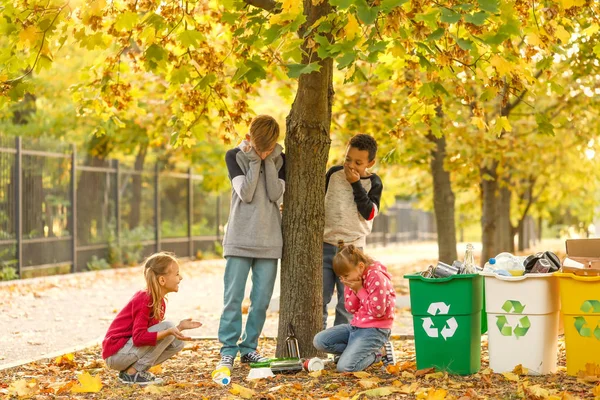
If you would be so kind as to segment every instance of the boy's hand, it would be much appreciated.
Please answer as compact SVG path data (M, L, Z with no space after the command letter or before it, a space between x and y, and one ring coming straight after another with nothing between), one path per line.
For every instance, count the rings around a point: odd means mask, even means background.
M355 170L351 168L346 164L344 164L344 170L346 177L347 181L351 184L356 182L360 180L360 176L359 173Z
M253 161L257 161L262 160L261 155L257 152L253 146L249 146L249 147L245 153L248 157L249 160Z
M362 279L354 280L350 281L340 277L340 281L346 286L356 293L361 289L363 288L363 283Z
M180 322L177 327L179 331L185 330L188 329L193 329L198 328L202 326L202 323L198 321L194 321L190 318L180 321Z

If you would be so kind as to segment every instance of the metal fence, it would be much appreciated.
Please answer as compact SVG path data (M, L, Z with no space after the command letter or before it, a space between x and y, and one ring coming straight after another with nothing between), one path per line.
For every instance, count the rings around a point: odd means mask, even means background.
M105 261L113 265L134 263L143 257L159 250L174 251L179 257L194 257L200 252L214 252L219 245L229 210L229 194L208 193L202 189L203 176L194 174L191 169L184 172L164 171L158 163L150 170L128 169L116 160L103 160L85 155L80 161L74 147L57 144L51 146L34 140L0 137L0 266L14 268L19 277L82 271L101 267Z
M373 245L386 246L401 243L420 241L433 241L437 240L437 235L435 223L435 219L433 213L420 210L413 208L410 201L397 200L392 206L388 208L374 219L372 232L367 238L367 245Z

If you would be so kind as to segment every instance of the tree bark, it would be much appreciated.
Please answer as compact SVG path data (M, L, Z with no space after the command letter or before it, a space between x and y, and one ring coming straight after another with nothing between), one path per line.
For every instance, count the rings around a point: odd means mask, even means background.
M293 325L302 357L310 357L318 354L312 345L313 337L322 327L322 252L324 221L325 174L330 142L331 108L334 94L332 80L333 64L331 58L319 61L321 67L320 71L300 76L295 100L286 121L286 191L284 197L283 227L284 243L281 271L281 288L279 326L279 337L276 354L281 357L285 352L285 336L289 322ZM319 18L329 13L330 7L326 0L315 6L311 0L304 0L304 12L307 17L306 25L300 31L311 25ZM317 61L315 53L312 60L304 59L304 63Z
M433 193L434 209L436 221L438 249L438 257L440 261L450 264L457 259L456 238L455 207L455 196L452 189L449 171L444 168L444 162L446 155L446 140L444 136L439 138L429 132L428 140L435 144L435 148L431 152L430 169L432 176L434 189ZM438 107L438 117L442 118L442 110Z
M510 219L511 211L511 190L507 187L503 187L499 189L499 196L497 202L498 211L497 216L498 220L496 234L496 240L498 252L508 251L509 252L514 253L514 237L515 233Z
M481 266L483 266L488 259L498 254L498 249L496 245L497 203L498 196L497 195L497 162L493 161L491 167L483 167L480 169L481 177L482 214L481 222L482 228L482 249ZM486 175L488 175L486 180Z

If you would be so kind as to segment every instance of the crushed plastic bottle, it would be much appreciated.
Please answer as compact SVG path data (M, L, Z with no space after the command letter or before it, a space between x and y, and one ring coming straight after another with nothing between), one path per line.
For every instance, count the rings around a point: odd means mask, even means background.
M524 274L525 270L521 257L514 256L513 254L506 252L502 252L495 257L496 263L495 269L498 269L508 271L511 275L515 276L519 276Z

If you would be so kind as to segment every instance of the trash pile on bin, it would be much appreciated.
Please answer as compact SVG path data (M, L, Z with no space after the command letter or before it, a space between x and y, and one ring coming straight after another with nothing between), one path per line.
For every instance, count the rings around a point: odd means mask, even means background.
M440 262L424 271L405 275L410 282L411 313L413 317L417 368L422 369L432 367L453 374L467 375L477 372L481 364L481 334L488 332L489 367L496 373L509 372L520 364L530 374L551 374L557 371L559 332L563 330L560 321L562 316L564 330L567 374L573 376L590 368L600 369L600 239L571 239L566 241L567 257L562 261L551 251L540 252L523 257L504 252L491 259L481 269L474 263L473 246L467 245L464 262L454 261L451 265Z

